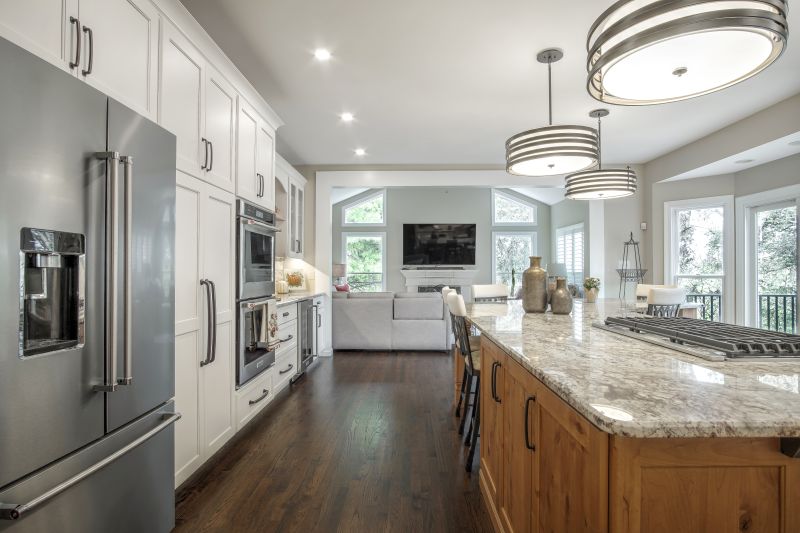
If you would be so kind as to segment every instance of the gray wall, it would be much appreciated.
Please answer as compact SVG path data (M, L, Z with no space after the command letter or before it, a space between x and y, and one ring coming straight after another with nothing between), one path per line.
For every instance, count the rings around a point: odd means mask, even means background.
M505 193L520 198L537 206L537 226L513 226L491 227L491 188L400 187L387 189L387 226L354 226L342 227L342 207L374 192L374 189L333 205L332 244L332 256L335 262L342 262L342 232L385 232L387 236L387 291L405 292L405 280L400 271L402 264L402 224L407 223L473 223L477 224L476 255L476 267L479 272L475 279L478 284L491 283L492 249L491 231L532 231L537 233L537 248L545 263L549 262L551 246L550 237L550 206L532 199L504 189Z

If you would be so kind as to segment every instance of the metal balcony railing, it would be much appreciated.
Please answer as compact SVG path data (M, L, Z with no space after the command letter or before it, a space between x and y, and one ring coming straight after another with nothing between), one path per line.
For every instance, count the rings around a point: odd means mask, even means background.
M352 292L379 292L383 290L383 273L379 272L360 272L356 273L347 273L347 281Z
M759 316L760 328L787 333L797 333L797 318L796 314L797 306L797 295L791 294L760 294L758 298L759 300Z
M718 293L687 293L686 298L687 302L703 304L700 310L700 318L712 321L721 321L722 299L722 295Z

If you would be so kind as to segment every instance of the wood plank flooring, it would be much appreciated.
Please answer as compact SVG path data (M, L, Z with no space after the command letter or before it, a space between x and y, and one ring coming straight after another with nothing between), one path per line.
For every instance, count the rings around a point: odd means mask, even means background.
M217 462L177 494L176 532L220 531L297 532L490 532L493 528L479 492L477 456L471 477L463 470L466 452L457 436L457 419L452 415L452 362L448 355L440 353L342 353L320 360L306 377L297 382L290 394L281 396L219 455Z

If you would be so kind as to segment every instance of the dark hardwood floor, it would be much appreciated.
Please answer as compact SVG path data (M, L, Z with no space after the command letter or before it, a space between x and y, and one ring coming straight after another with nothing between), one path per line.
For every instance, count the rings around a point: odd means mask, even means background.
M332 358L321 358L309 374L293 386L292 393L279 398L224 450L213 465L180 491L177 498L176 531L345 532L492 532L490 519L479 492L477 459L471 476L464 471L466 452L457 436L457 420L452 413L452 364L449 356L439 353L338 353Z

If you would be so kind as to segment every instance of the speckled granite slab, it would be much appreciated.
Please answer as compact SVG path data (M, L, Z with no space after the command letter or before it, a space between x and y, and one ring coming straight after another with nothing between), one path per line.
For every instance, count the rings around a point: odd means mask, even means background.
M617 300L602 300L594 305L576 301L572 315L525 314L518 301L501 304L474 304L468 307L468 316L477 328L558 395L602 430L612 434L637 438L684 437L765 437L800 436L800 359L780 361L734 361L712 362L592 327L593 321L620 314Z

